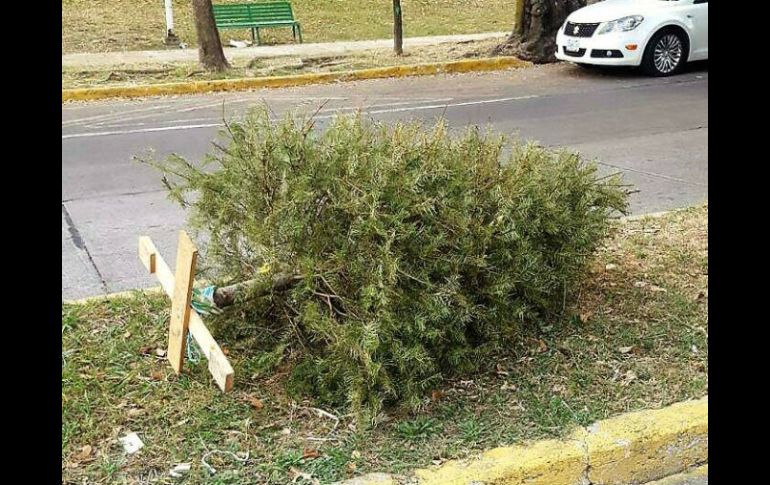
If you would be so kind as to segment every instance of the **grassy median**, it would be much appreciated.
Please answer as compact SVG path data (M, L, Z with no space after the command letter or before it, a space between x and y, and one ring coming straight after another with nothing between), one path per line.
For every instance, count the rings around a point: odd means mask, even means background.
M160 49L164 48L162 41L166 29L163 2L158 0L62 0L62 53ZM305 42L325 42L389 38L392 34L392 2L380 0L292 0L294 15L301 24ZM410 37L419 36L460 34L510 30L513 18L512 2L504 0L411 0L403 5L404 35ZM191 2L187 0L174 0L175 31L182 41L191 46L196 44ZM264 44L292 42L291 29L287 28L263 29L262 38ZM249 29L222 31L223 43L233 39L241 40L250 39ZM218 0L213 3L244 3L243 0Z
M223 73L207 72L195 63L141 64L107 68L62 68L62 88L73 88L142 85L176 82L184 82L208 80L248 78L347 71L398 65L411 65L420 63L453 61L486 56L500 39L491 40L450 43L408 48L403 56L395 56L391 49L377 49L332 56L287 56L246 60L237 59L231 60L232 68Z
M258 359L250 358L244 350L254 343L212 329L227 351L237 374L234 393L223 396L210 380L205 362L189 363L181 377L174 376L163 355L170 302L166 298L146 296L62 307L62 470L64 483L128 483L136 481L175 482L168 472L178 463L192 463L186 483L326 483L374 470L406 473L409 468L439 464L447 459L470 456L485 448L562 435L574 427L628 411L662 407L680 400L704 396L708 391L708 208L703 206L658 217L619 223L604 248L597 255L591 277L583 284L578 301L566 311L565 321L524 336L517 345L490 362L485 372L446 383L425 396L423 409L418 414L391 408L384 423L374 429L355 429L349 417L334 409L314 410L316 404L284 391L285 368L265 374ZM116 439L135 431L146 445L134 455L126 455ZM238 452L243 462L225 453L214 453L205 460L217 471L213 476L201 459L213 450Z

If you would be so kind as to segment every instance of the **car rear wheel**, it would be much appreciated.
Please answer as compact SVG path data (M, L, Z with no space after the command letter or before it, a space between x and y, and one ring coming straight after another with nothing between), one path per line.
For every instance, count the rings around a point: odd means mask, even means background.
M672 29L665 29L658 32L652 37L645 50L641 65L643 71L649 75L656 76L669 76L675 74L680 71L686 61L689 48L688 47L687 40L682 33Z

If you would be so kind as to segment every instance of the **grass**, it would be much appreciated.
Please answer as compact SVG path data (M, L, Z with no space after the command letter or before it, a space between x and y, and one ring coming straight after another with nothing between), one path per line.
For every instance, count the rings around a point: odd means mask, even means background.
M142 85L162 83L235 78L243 78L325 72L335 72L397 65L458 60L483 56L499 43L498 39L491 40L441 44L409 48L404 56L395 56L390 49L361 51L339 56L307 57L290 56L249 60L244 61L238 59L230 61L233 68L224 73L213 73L203 70L195 63L184 63L123 66L119 69L84 69L62 68L62 88L71 88L109 86Z
M164 48L162 41L166 29L163 2L156 0L62 0L62 53L157 49ZM302 23L304 42L323 42L388 38L392 35L392 2L385 0L292 0L295 17ZM411 0L403 5L404 36L417 36L457 34L510 30L513 17L512 3L507 0ZM188 45L193 46L196 38L192 16L192 8L190 0L174 0L175 33ZM291 28L280 29L264 29L263 43L292 43ZM221 35L225 44L231 39L250 39L249 30L224 30ZM244 0L215 0L215 3L242 3Z
M340 410L326 409L340 418L340 424L311 410L317 404L300 396L289 396L283 387L286 368L265 374L250 340L212 324L212 331L227 349L237 374L234 393L223 396L210 380L205 362L189 364L180 376L173 375L167 362L155 352L165 346L169 302L159 296L62 306L62 483L175 483L168 473L177 463L193 463L186 483L305 483L326 483L374 470L406 474L410 468L435 465L449 459L470 456L491 447L562 435L574 427L633 410L656 408L708 394L708 208L703 206L652 218L618 224L611 239L597 255L591 274L562 321L521 338L519 344L493 361L484 373L449 381L424 398L424 409L416 414L392 408L384 423L375 429L356 429ZM126 457L116 439L130 431L137 432L146 445L137 454ZM212 477L201 464L203 454L214 449L250 454L244 464L222 453L206 459L218 472Z

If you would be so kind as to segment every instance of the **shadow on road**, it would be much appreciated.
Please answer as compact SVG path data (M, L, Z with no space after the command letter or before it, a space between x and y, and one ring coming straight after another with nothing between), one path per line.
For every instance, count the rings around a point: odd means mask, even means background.
M580 66L569 63L570 68L567 72L568 75L587 79L598 78L639 79L652 78L643 73L640 69L634 67L620 66L604 66L586 65ZM687 74L708 73L708 60L704 61L696 61L686 64L680 74L671 77L670 79L676 79L676 77Z

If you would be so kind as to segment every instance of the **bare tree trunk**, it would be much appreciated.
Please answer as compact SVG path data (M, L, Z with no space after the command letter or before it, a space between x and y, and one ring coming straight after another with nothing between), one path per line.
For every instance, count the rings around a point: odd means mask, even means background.
M555 39L558 30L571 12L596 1L578 0L516 0L515 18L512 33L504 42L493 49L492 55L511 55L537 63L544 63L557 61L554 54L556 49Z
M393 0L394 28L394 50L395 54L399 56L403 54L403 36L402 23L401 0Z
M202 66L207 70L219 72L223 71L230 67L224 54L221 43L218 31L216 27L211 0L192 0L196 31L198 40L199 50L199 60Z
M286 291L298 282L302 280L301 276L290 274L278 274L271 278L263 279L254 279L245 281L228 286L218 288L214 291L213 300L216 306L221 308L233 305L237 302L261 296L267 295L273 292Z

